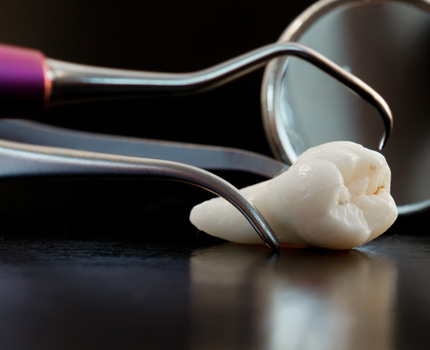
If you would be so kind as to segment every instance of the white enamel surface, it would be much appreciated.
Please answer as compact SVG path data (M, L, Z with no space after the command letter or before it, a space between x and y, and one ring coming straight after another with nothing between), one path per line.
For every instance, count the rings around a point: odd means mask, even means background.
M305 246L315 246L333 249L349 249L363 244L375 238L387 230L397 218L396 204L390 194L391 173L385 158L379 153L365 148L358 144L350 142L331 142L310 149L303 153L287 171L275 178L240 190L262 213L271 226L281 243ZM215 198L200 204L193 208L190 215L190 220L197 228L214 236L238 243L261 244L261 240L247 221L234 207L221 198Z

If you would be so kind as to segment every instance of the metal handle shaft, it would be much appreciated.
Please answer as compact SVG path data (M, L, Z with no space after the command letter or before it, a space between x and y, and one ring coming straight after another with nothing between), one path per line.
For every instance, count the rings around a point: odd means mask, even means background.
M66 101L79 99L142 95L157 93L168 93L173 94L205 91L227 83L263 66L273 58L281 56L294 56L304 60L317 67L333 77L352 90L376 108L383 119L385 131L380 144L380 149L384 146L391 132L393 122L391 112L387 104L379 94L362 81L314 50L298 43L274 43L260 48L204 70L188 73L157 73L96 67L49 59L43 62L43 55L31 50L27 51L18 49L14 51L17 57L31 61L36 57L34 66L27 68L18 64L7 79L0 78L0 94L8 89L8 85L13 83L13 74L35 76L35 87L30 97L24 94L20 107L30 111L34 104L34 99L39 98L38 108L47 100L54 101ZM17 105L18 92L11 95L6 93L2 100L13 99L11 106ZM8 48L0 47L0 66L6 51L7 58ZM31 84L27 84L21 89L24 93ZM14 111L7 107L6 114ZM7 116L0 109L0 115ZM44 91L40 93L43 85Z

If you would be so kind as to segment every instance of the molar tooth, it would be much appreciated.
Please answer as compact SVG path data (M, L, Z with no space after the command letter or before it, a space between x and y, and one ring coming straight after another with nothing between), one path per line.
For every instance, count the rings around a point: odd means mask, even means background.
M287 171L275 178L243 189L242 193L258 208L272 227L281 243L305 246L317 246L333 249L348 249L370 241L387 230L397 218L396 204L390 194L391 173L385 159L380 153L372 151L352 142L332 142L312 148L303 153ZM261 241L244 217L224 200L217 198L198 205L191 210L190 221L201 230L215 236L239 243L259 244Z

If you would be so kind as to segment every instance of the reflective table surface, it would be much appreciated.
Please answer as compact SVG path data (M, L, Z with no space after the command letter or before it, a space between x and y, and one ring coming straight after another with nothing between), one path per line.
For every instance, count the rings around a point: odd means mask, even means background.
M48 204L58 193L55 182L39 183L28 200L45 191L45 203L40 207L25 211L26 204L13 203L4 187L0 188L10 212L3 208L3 225L0 246L0 344L8 344L4 349L297 349L379 349L427 349L430 345L429 324L430 316L430 237L427 232L430 213L400 218L388 232L365 246L349 251L330 251L315 249L283 249L274 256L266 247L237 245L215 239L195 230L177 207L187 204L175 202L176 196L142 205L133 213L134 204L126 203L127 183L117 186L110 182L109 196L116 196L114 203L107 204L99 185L94 185L100 198L96 202L87 195L92 191L86 187L88 207L94 210L89 214L73 202ZM69 185L70 193L63 189L64 198L71 200L76 189ZM124 213L116 220L113 213L121 209L131 214L124 220ZM19 184L27 192L32 186L32 181ZM67 217L67 207L74 207L74 214ZM194 192L190 198L197 199L200 192Z

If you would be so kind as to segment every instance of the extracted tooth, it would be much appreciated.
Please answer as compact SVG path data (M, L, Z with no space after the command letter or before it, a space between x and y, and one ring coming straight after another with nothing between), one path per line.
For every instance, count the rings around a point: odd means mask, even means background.
M352 142L331 142L310 149L303 153L287 171L270 180L256 184L241 190L242 194L258 208L271 226L277 236L280 243L286 245L315 246L333 249L349 249L366 243L383 233L393 224L397 217L396 205L390 193L391 172L383 155ZM214 236L238 243L260 244L261 240L245 218L226 201L216 198L195 206L191 211L190 220L197 228Z

